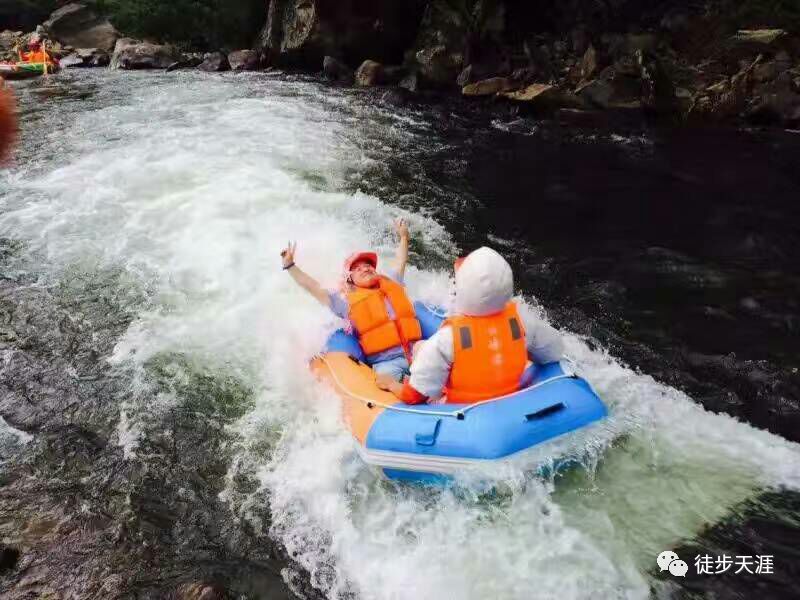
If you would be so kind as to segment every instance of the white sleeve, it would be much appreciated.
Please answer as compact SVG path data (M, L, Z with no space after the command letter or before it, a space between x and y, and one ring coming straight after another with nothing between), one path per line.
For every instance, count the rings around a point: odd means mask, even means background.
M526 341L529 354L533 361L541 364L553 362L560 360L563 356L564 346L561 334L554 328L539 318L534 321L526 324Z
M436 397L440 396L448 380L453 362L453 335L451 326L446 326L441 328L427 340L421 343L415 352L410 371L410 385L419 392L428 397Z

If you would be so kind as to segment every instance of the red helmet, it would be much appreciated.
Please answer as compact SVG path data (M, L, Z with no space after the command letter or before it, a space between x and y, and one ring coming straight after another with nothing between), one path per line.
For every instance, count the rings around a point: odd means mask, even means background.
M363 251L361 252L356 252L352 254L345 260L343 269L345 273L349 273L352 269L354 265L360 262L366 262L370 264L375 268L377 268L377 264L378 258L376 253L372 252Z

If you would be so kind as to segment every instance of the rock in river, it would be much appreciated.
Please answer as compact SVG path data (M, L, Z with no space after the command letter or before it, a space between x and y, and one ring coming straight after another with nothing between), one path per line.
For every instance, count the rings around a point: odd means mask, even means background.
M50 36L63 44L79 48L97 48L106 52L112 51L120 34L114 27L107 18L99 16L90 8L83 4L77 3L70 3L56 10L44 24L44 28L49 32Z
M160 45L127 38L122 38L117 41L111 61L111 68L131 70L146 69L164 69L177 62L182 60L182 54L172 45Z

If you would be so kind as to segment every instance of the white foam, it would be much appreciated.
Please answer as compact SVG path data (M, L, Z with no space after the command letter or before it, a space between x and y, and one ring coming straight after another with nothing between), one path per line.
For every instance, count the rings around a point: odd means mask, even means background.
M297 263L329 286L336 286L340 261L354 249L376 247L384 260L392 255L391 219L401 212L367 195L336 192L349 169L366 163L363 145L379 146L385 134L412 144L423 143L401 121L332 90L321 92L314 84L263 78L109 74L85 108L47 117L58 123L44 144L53 156L7 175L0 214L0 235L25 238L33 250L47 255L54 271L75 264L123 265L148 291L150 300L116 348L112 361L139 366L161 352L178 352L231 369L256 364L259 394L254 409L233 427L242 441L224 496L248 519L260 495L241 497L233 482L236 471L257 472L274 513L271 531L328 596L384 599L455 598L645 598L649 593L648 572L660 552L722 517L730 508L768 486L800 486L798 446L724 416L707 413L681 393L631 369L573 335L566 342L581 371L609 404L612 416L585 467L556 482L536 480L509 469L496 495L482 495L473 490L437 491L384 483L358 461L331 392L314 383L306 364L338 322L281 271L278 252L290 238L298 241ZM147 419L179 400L162 394L145 407L126 406L121 410L118 441L133 459ZM410 293L433 303L448 303L449 273L413 268L407 273ZM427 254L453 258L454 246L440 225L420 215L407 215ZM531 302L524 311L529 319L538 314Z

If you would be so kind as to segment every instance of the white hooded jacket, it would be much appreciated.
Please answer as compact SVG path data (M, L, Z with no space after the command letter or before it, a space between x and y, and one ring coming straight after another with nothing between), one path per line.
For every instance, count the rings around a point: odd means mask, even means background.
M482 247L468 255L456 272L455 280L456 286L455 313L470 316L486 316L501 311L513 297L513 274L510 266L500 254L487 247ZM453 334L451 326L444 326L426 341L416 345L409 384L421 394L433 399L439 398L447 382L453 362L454 352ZM526 324L526 340L530 357L537 363L546 363L559 360L563 353L563 343L557 331L546 323L538 321Z

